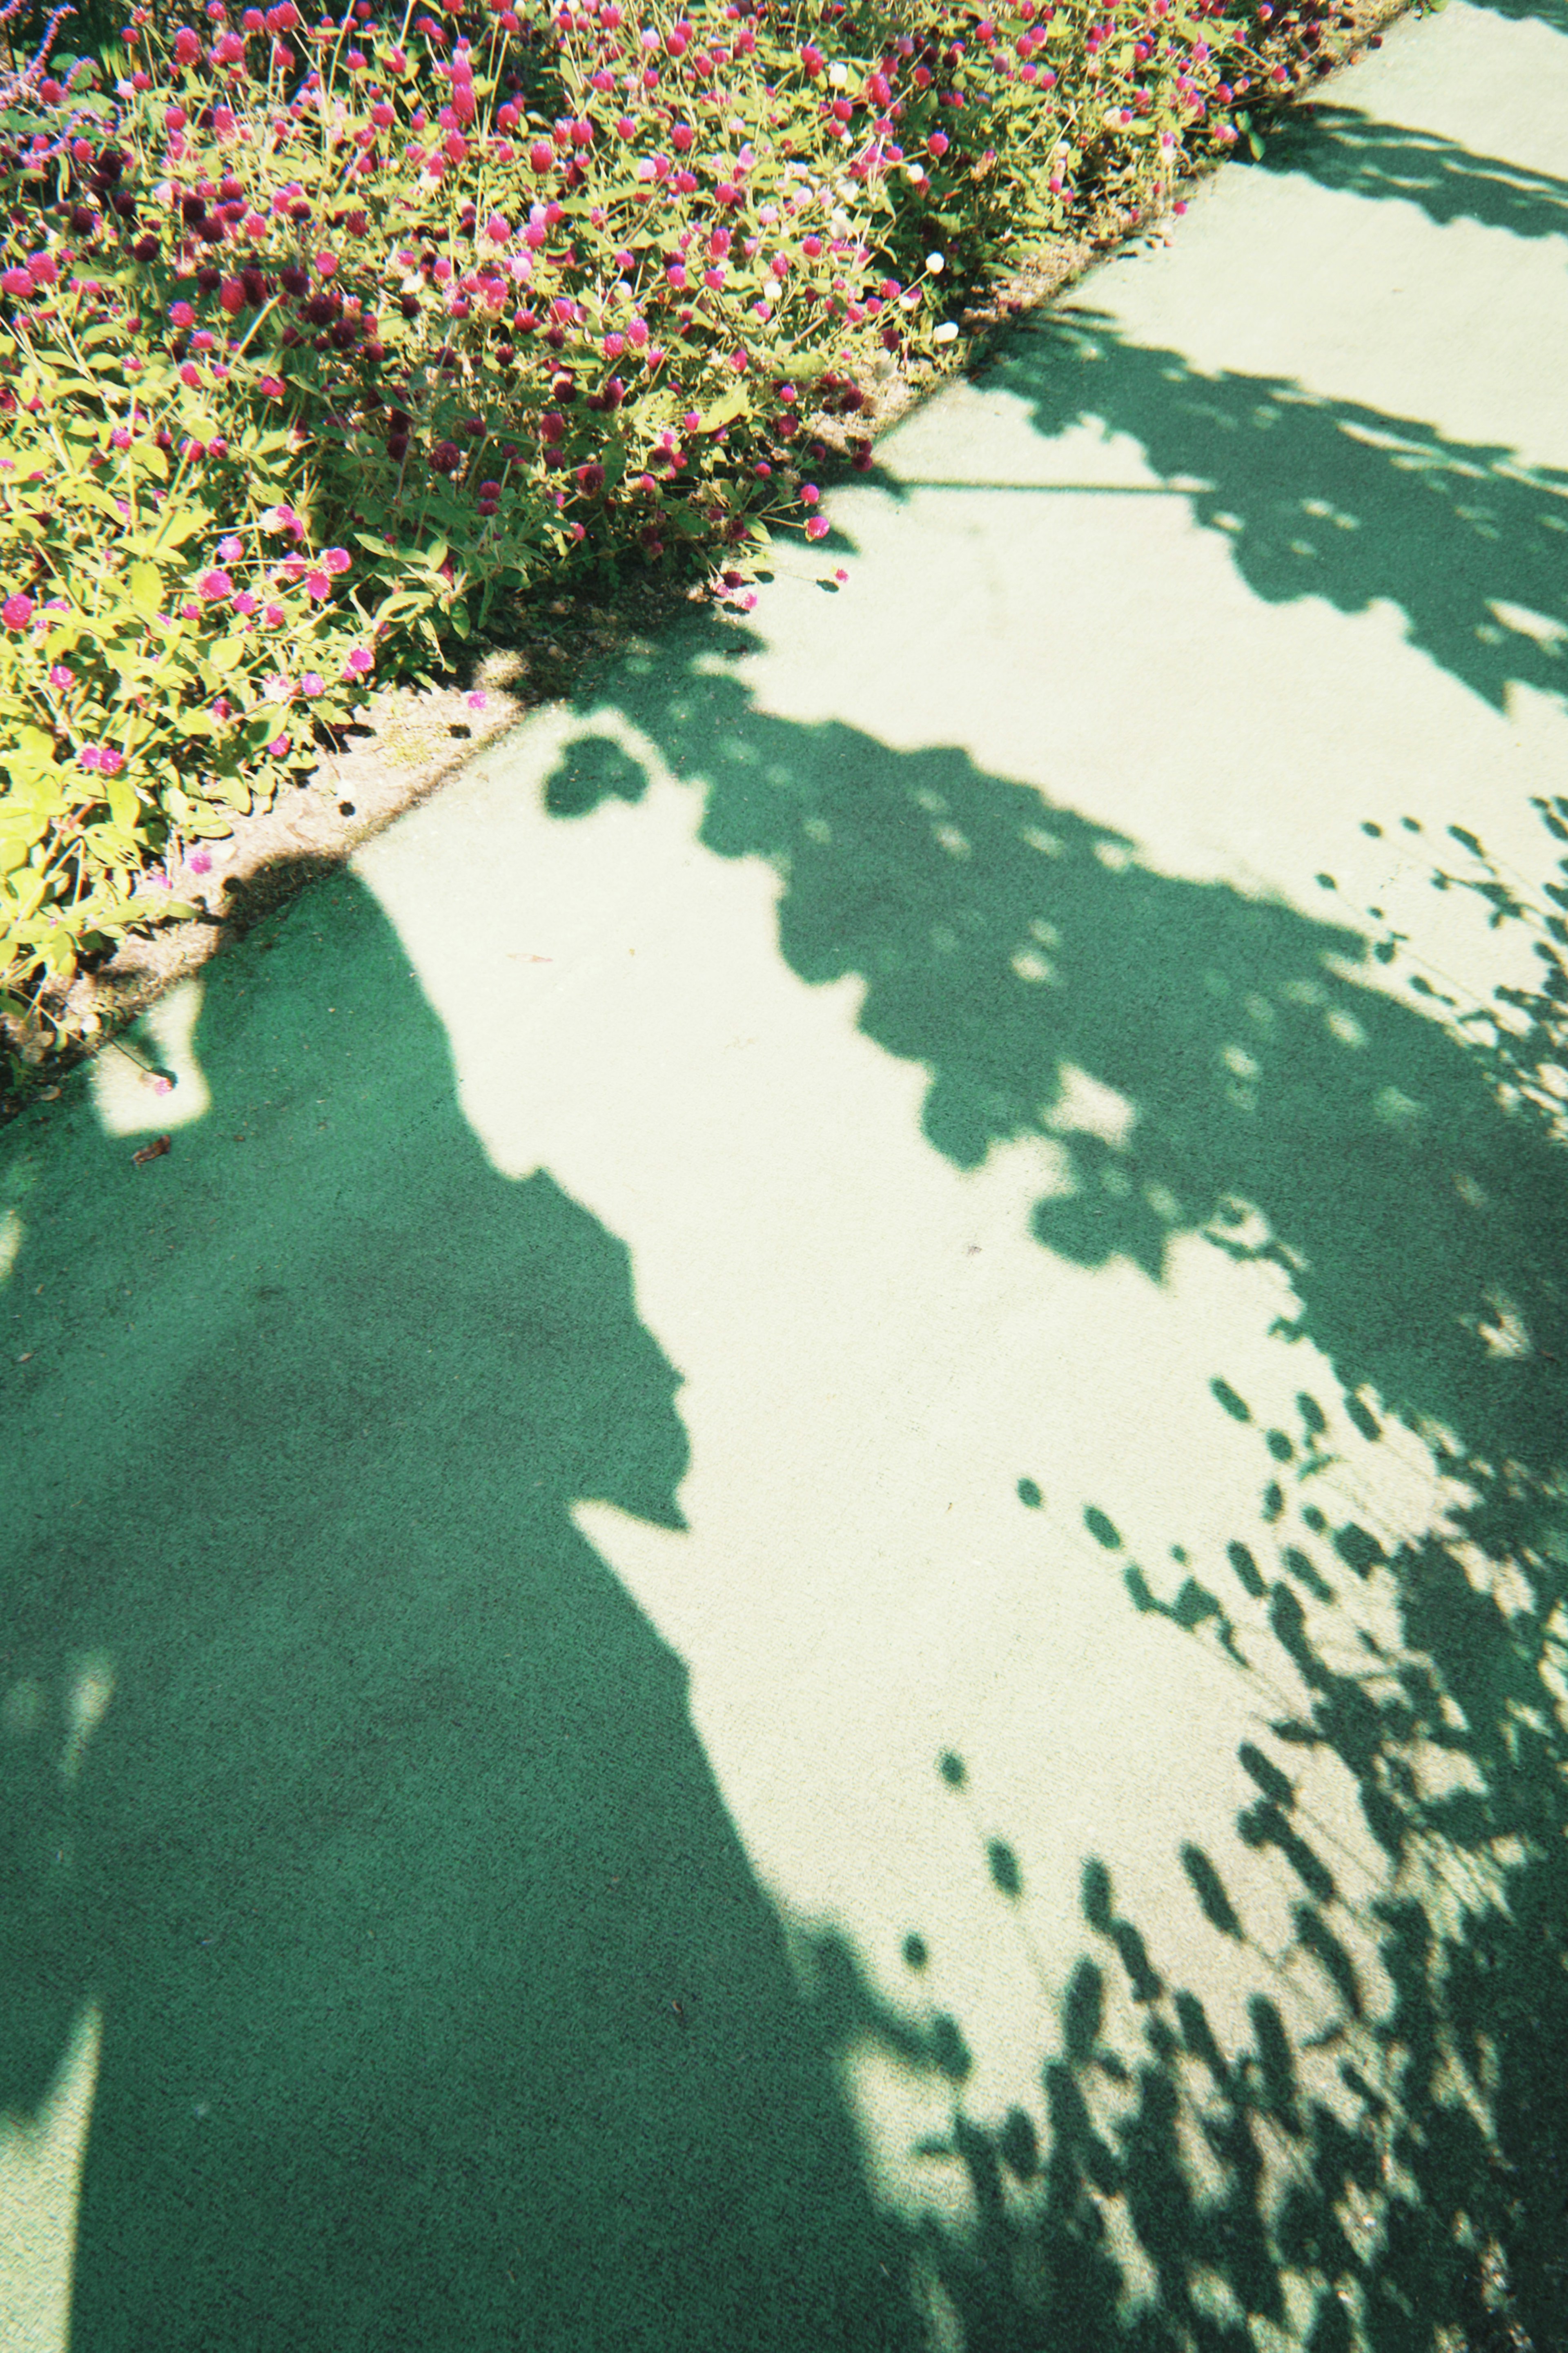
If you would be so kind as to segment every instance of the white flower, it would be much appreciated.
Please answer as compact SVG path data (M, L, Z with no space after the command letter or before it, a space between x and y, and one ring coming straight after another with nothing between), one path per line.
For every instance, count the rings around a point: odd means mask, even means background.
M830 85L835 88L840 89L846 86L848 79L847 67L841 60L831 65L828 69L827 79Z
M935 329L932 339L935 343L945 343L956 340L959 333L959 328L955 323L949 322L942 324Z
M944 266L944 257L939 252L932 252L926 257L926 270L932 274L939 274Z
M911 185L918 187L926 182L927 176L924 167L916 162L905 164L905 176Z

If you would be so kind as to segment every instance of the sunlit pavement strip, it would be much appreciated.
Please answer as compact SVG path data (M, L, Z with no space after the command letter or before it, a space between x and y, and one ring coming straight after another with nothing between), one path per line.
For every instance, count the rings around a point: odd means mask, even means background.
M1328 93L1475 198L1476 219L1385 192L1343 126L1300 134L1295 169L1231 170L1203 188L1167 248L1116 260L879 446L879 475L830 499L835 542L784 557L746 627L702 625L629 666L591 710L542 712L145 1026L139 1049L179 1080L157 1098L112 1054L56 1122L14 1138L5 1398L29 1519L9 1718L41 1841L82 1876L68 1901L40 1862L39 1937L4 2167L9 2353L63 2346L79 2135L79 2346L273 2342L210 2316L259 2295L292 2346L373 2344L386 2266L434 2344L953 2345L954 2314L822 2161L821 2210L723 2136L755 2107L786 2174L810 2147L812 2034L773 1986L762 1912L704 1993L705 1884L760 1883L809 1982L852 1981L822 2012L876 2214L965 2220L942 2018L968 2048L963 2113L1046 2122L1040 2063L1059 2050L1093 1860L1161 1974L1197 1993L1228 2049L1266 1990L1310 2072L1331 1989L1291 1941L1299 1883L1233 1829L1255 1789L1237 1753L1301 1697L1277 1652L1265 1677L1129 1595L1127 1567L1172 1605L1189 1573L1218 1594L1244 1653L1266 1614L1225 1564L1274 1478L1390 1544L1436 1524L1446 1501L1431 1453L1392 1414L1452 1424L1530 1349L1490 1289L1480 1098L1410 977L1474 1002L1530 966L1470 895L1431 888L1458 824L1531 882L1552 864L1531 801L1568 778L1563 577L1568 567L1568 38L1453 2ZM687 1787L641 1729L660 1650L689 1672L690 1717L746 1863L705 1826L642 1882L637 1948L602 1893L653 1850L623 1790ZM1362 1910L1385 1866L1333 1757L1295 1762L1371 2010L1388 1996ZM421 2148L423 2223L350 2274L300 2213L336 2200L357 2249L394 2108ZM517 1552L587 1579L564 1511L642 1614L552 1599ZM837 2230L878 2289L782 2282L793 2234ZM1345 1630L1393 1634L1389 1596L1323 1551ZM1218 1862L1248 1941L1206 1924L1180 1857L1194 1845ZM57 1801L39 1757L74 1703L79 1782ZM621 2179L657 2113L666 2186ZM1138 2007L1111 1989L1106 2042L1135 2051ZM211 2188L266 2158L259 2211ZM1106 2201L1132 2295L1152 2277ZM1299 2342L1306 2287L1257 2340ZM114 1697L83 1729L83 1659Z

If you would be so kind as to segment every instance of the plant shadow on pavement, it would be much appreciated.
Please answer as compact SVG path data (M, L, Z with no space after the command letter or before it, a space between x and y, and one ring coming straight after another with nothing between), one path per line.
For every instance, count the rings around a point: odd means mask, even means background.
M814 986L858 976L866 990L858 1025L881 1047L929 1072L922 1125L932 1145L966 1169L1020 1137L1050 1138L1073 1186L1041 1199L1035 1217L1039 1240L1083 1265L1126 1258L1157 1280L1174 1236L1201 1231L1235 1256L1271 1259L1288 1272L1300 1303L1297 1328L1329 1356L1348 1392L1369 1384L1393 1410L1441 1422L1495 1456L1548 1453L1561 1429L1562 1390L1540 1395L1541 1366L1496 1355L1499 1317L1519 1316L1540 1348L1568 1361L1568 1198L1563 1160L1532 1127L1506 1114L1478 1062L1447 1028L1379 987L1361 936L1224 886L1169 878L1143 865L1126 839L944 747L901 753L839 723L803 725L759 710L734 666L754 640L732 624L710 618L670 636L658 655L603 682L593 707L620 712L675 775L702 789L701 841L723 857L764 859L780 873L779 940L786 963ZM637 762L584 712L584 726L545 786L547 807L579 819L609 795L634 800L647 784ZM1129 1111L1120 1141L1056 1124L1076 1072L1115 1092Z
M1447 441L1428 424L1315 396L1293 380L1224 371L1205 375L1179 352L1125 342L1110 317L1066 304L1002 344L983 381L1026 402L1037 429L1048 438L1091 420L1138 441L1156 473L1205 486L1188 492L1196 521L1226 536L1238 571L1256 596L1275 604L1317 596L1346 614L1385 599L1403 610L1411 642L1497 710L1510 682L1568 697L1568 471L1524 465L1509 448Z
M1568 1750L1568 1514L1563 1494L1466 1471L1508 1570L1493 1599L1459 1530L1366 1558L1361 1528L1332 1530L1305 1496L1314 1452L1333 1441L1333 1412L1306 1397L1296 1440L1303 1486L1281 1507L1278 1479L1227 1560L1163 1604L1131 1563L1126 1577L1138 1607L1163 1609L1189 1640L1207 1638L1257 1604L1237 1671L1255 1679L1258 1728L1237 1760L1248 1788L1231 1852L1183 1849L1191 1916L1137 1924L1118 1915L1111 1875L1091 1856L1081 1873L1085 1947L1063 1994L1041 2076L1045 2133L1022 2105L998 2122L964 2114L967 2054L959 2021L873 1987L842 1942L823 1938L816 1953L825 2027L847 2049L881 2046L904 2071L951 2087L952 2131L920 2152L963 2165L976 2221L967 2236L927 2225L921 2254L970 2353L1094 2353L1122 2345L1143 2353L1246 2353L1261 2343L1329 2353L1561 2353L1568 2264L1568 1913L1562 1853ZM1246 2000L1246 2029L1230 2036L1167 1963L1208 1933L1225 1940ZM1316 1798L1335 1771L1348 1778L1385 1866L1380 1886L1347 1864ZM1026 1928L1029 1882L1005 1844L976 1840L974 1879L992 1878L996 1944ZM1361 1580L1384 1587L1398 1632L1377 1640L1358 1625ZM1270 1926L1248 1919L1261 1858ZM940 1957L915 1934L905 1949L913 1972ZM1298 2023L1303 1979L1316 1998L1310 2032ZM1280 1893L1291 1925L1282 1946L1271 1927ZM1296 1704L1280 1704L1287 1663L1296 1672ZM946 1757L944 1778L962 1786L962 1759Z
M1086 1878L1087 1951L1045 2063L1046 2139L1021 2110L998 2127L964 2117L963 2026L875 1991L844 1945L819 1944L817 1999L826 2031L847 2050L880 2040L896 2061L953 2087L955 2149L973 2189L978 2235L930 2227L919 2253L938 2313L933 2340L974 2353L1282 2345L1412 2353L1460 2327L1470 2348L1548 2348L1564 2253L1561 2084L1568 2053L1563 1781L1568 1749L1552 1677L1564 1624L1561 1475L1568 1335L1568 1158L1455 1029L1373 983L1366 942L1279 904L1151 871L1127 840L945 748L898 752L842 723L801 724L758 709L736 665L755 640L710 617L602 685L545 787L545 806L566 823L647 788L635 742L701 795L703 844L775 869L781 953L805 982L861 981L861 1030L929 1074L922 1124L931 1145L965 1168L1016 1138L1048 1138L1070 1183L1037 1203L1037 1239L1079 1264L1128 1259L1157 1282L1178 1234L1280 1267L1297 1301L1289 1327L1330 1359L1342 1396L1267 1438L1268 1487L1224 1561L1165 1598L1129 1562L1129 1596L1258 1677L1259 1726L1240 1840L1293 1888L1291 1949L1262 1957L1226 1891L1226 1858L1189 1852L1194 1906L1265 1978L1251 2002L1251 2047L1223 2051L1196 1995L1169 1981L1091 1865ZM1335 1425L1373 1444L1393 1416L1425 1433L1457 1502L1439 1532L1414 1545L1306 1482L1328 1468ZM1299 1764L1349 1775L1386 1871L1381 1888L1343 1893L1298 1806ZM1268 1990L1268 1968L1314 1971L1333 2016L1308 2050ZM1082 1073L1126 1106L1118 1142L1057 1122ZM1373 2016L1344 1915L1394 1989L1392 2010ZM1134 2025L1119 2045L1095 2023L1119 1972ZM1426 1769L1437 1753L1468 1786L1445 1793ZM1360 1597L1384 1598L1384 1630L1366 1631ZM1250 1413L1221 1378L1215 1409Z
M497 1175L458 1107L447 1045L386 919L346 872L307 892L208 970L195 1047L213 1103L148 1166L100 1126L83 1083L10 1131L5 1185L24 1235L6 1295L4 1675L8 1914L0 1991L0 2112L36 2115L87 2000L106 2021L77 2224L71 2342L91 2348L900 2348L911 2341L826 2058L688 1716L685 1672L572 1522L574 1503L595 1497L670 1527L688 1457L675 1372L638 1319L626 1250L542 1171L516 1183Z
M1273 173L1302 173L1328 189L1368 198L1412 202L1438 226L1460 219L1501 228L1523 239L1568 234L1568 183L1499 158L1478 154L1436 133L1386 121L1354 109L1309 101L1293 109L1269 135L1260 166Z

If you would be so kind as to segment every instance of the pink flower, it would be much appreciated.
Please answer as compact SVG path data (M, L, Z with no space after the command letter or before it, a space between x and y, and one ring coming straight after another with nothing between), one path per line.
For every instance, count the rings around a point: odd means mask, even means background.
M468 693L466 699L468 707L476 711L482 711L486 706L487 695L481 691Z
M317 271L323 279L331 277L338 268L337 258L329 251L323 251L317 254L314 259L314 265Z
M238 536L231 533L226 535L219 541L216 552L221 562L226 565L239 561L243 554L243 544Z
M340 575L351 568L353 560L349 552L341 546L330 548L323 552L321 561L324 569L332 575Z
M25 629L32 620L35 607L33 599L23 592L14 592L0 607L0 619L7 629L17 631Z
M194 874L204 875L211 871L212 861L211 853L204 847L198 847L190 852L185 860L187 870Z
M305 574L304 584L307 593L313 601L321 602L331 594L331 581L327 572L313 568Z
M302 675L300 683L300 691L308 698L320 697L325 691L324 681L318 673L311 671Z
M110 436L110 446L117 450L123 450L131 447L132 437L129 429L121 426L114 428Z
M290 739L285 733L271 740L266 748L273 757L280 759L287 754L290 747Z
M248 592L241 592L235 596L232 601L233 608L237 614L247 618L254 616L258 608L257 599Z
M188 68L195 62L200 54L200 42L195 33L187 27L180 27L175 34L174 47L176 62L183 67Z
M819 539L827 535L830 526L827 518L820 515L814 515L808 518L805 526L805 533L808 538L814 540Z
M179 330L186 330L194 326L195 314L191 305L183 301L173 303L169 314L173 325Z
M220 569L211 569L202 575L197 583L198 595L206 602L219 602L233 595L234 586L230 574Z
M67 665L60 663L51 667L47 673L48 682L58 691L66 691L75 681L75 674Z
M356 678L367 675L374 666L374 654L364 646L356 646L350 649L345 659L344 670L347 677Z
M277 629L283 627L287 618L284 607L275 603L269 603L263 610L262 617L264 626L269 629Z
M285 385L281 380L272 375L265 375L259 381L259 389L264 396L272 400L281 399L285 393Z

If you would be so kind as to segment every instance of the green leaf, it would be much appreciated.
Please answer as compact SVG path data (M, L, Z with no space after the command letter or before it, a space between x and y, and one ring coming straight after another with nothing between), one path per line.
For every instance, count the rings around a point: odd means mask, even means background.
M157 566L150 562L143 561L132 564L127 577L127 585L132 604L140 612L154 616L163 608L164 586L163 576Z
M738 385L714 403L700 417L700 429L706 434L715 432L750 412L751 405L749 393L745 387Z

